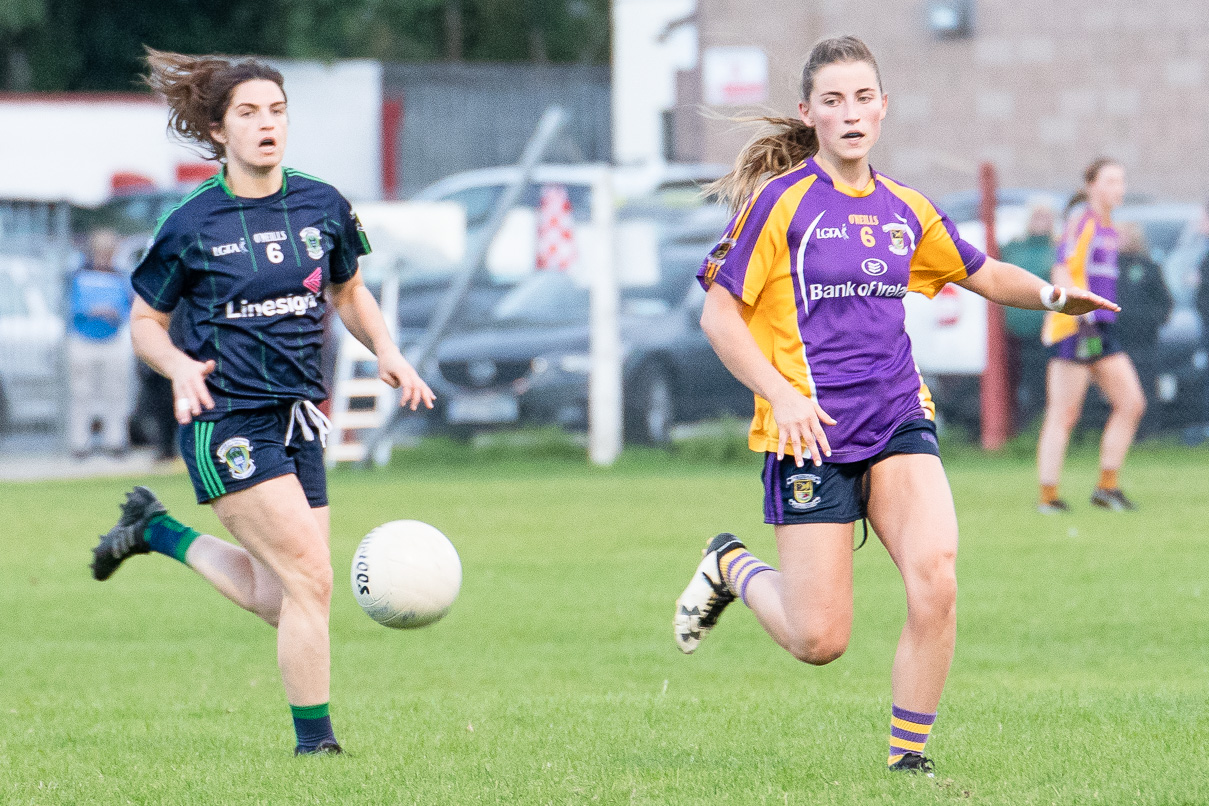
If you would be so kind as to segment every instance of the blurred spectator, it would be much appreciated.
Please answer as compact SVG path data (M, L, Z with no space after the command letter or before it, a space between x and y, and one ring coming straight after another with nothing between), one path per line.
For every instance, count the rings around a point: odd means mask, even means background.
M1165 283L1160 266L1150 256L1142 228L1137 222L1125 222L1116 227L1120 237L1118 257L1118 294L1124 305L1118 317L1118 329L1124 347L1137 362L1138 356L1147 357L1154 352L1158 339L1158 330L1167 321L1173 306L1173 301Z
M113 264L119 238L112 230L98 229L90 237L88 256L82 267L71 274L68 284L67 303L69 326L68 344L70 401L68 431L69 447L75 456L82 457L99 447L115 455L122 455L129 447L127 426L133 375L133 354L129 336L129 316L133 294L128 278L116 270Z
M1017 427L1021 427L1043 408L1044 402L1044 379L1048 353L1039 340L1045 312L1005 307L1004 312L1007 331L1011 388L1017 390ZM1019 266L1044 279L1049 280L1056 253L1054 238L1056 214L1049 201L1039 197L1030 202L1025 235L1002 246L1001 259Z

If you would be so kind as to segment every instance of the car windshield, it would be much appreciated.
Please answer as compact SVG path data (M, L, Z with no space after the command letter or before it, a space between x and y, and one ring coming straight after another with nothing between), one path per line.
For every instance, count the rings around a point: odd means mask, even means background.
M440 199L462 204L466 210L466 223L468 233L476 232L485 225L496 204L504 194L505 186L498 184L469 187L444 196ZM574 220L583 222L590 220L590 199L591 189L588 185L567 183L563 186L567 193ZM540 200L546 185L558 183L541 183L531 182L526 187L516 205L536 210L540 208Z
M587 287L576 282L569 274L561 272L543 272L522 282L499 302L494 310L492 319L501 324L567 324L586 320L589 314L590 292Z
M498 302L491 316L495 324L518 325L553 325L583 323L589 320L591 296L587 277L574 277L568 273L547 271L533 275L521 283ZM655 282L641 285L623 285L620 291L623 312L650 314L667 312L681 302L690 286L703 258L712 244L668 242L660 250L660 274Z

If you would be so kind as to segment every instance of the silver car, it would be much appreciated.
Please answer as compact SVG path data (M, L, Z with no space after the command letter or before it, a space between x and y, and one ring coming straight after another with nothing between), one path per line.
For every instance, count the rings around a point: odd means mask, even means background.
M54 312L46 293L35 280L48 272L48 267L38 259L22 256L0 255L0 430L23 426L56 424L60 416L64 384L61 370L65 328L63 319Z

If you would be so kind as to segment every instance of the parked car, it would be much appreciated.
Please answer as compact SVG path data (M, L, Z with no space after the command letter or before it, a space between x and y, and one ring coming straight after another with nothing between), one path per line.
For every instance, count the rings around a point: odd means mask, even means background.
M444 424L457 431L517 425L552 423L571 428L586 428L590 361L589 315L590 291L570 274L545 272L525 280L499 302L483 327L448 339L438 351L439 376L431 380L438 395ZM622 337L624 427L627 440L650 444L667 443L673 425L727 414L750 415L752 394L729 374L715 355L698 324L705 296L694 276L713 241L698 234L691 238L668 238L659 247L659 276L653 284L622 286L619 323Z
M613 191L620 202L643 205L645 211L671 211L700 205L698 187L727 173L729 166L710 164L674 164L638 169L613 169ZM462 204L466 210L467 238L471 237L486 223L491 211L508 185L517 180L519 169L515 166L501 166L456 173L433 183L413 196L414 201L452 201ZM516 205L536 211L539 206L542 186L558 183L566 188L575 222L587 222L591 215L591 187L600 167L592 164L574 165L547 164L535 167L530 181Z
M63 394L62 355L65 331L63 319L55 313L37 279L50 271L39 261L31 257L0 256L0 430L33 425L48 425L58 421Z

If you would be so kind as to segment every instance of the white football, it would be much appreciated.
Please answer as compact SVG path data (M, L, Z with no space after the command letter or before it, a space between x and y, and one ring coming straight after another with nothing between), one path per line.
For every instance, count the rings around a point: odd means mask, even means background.
M352 563L351 584L357 602L374 621L392 628L418 628L432 623L447 615L459 592L462 578L460 559L455 548L442 532L429 524L414 520L396 520L375 528L359 544Z

